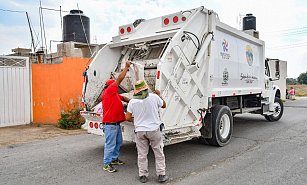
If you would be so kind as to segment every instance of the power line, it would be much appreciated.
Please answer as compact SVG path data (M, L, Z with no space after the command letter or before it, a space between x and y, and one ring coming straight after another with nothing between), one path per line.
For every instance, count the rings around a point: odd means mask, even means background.
M303 47L307 46L307 42L303 42L299 43L286 45L277 46L273 47L266 47L269 49L288 49L292 48Z
M41 9L43 9L53 11L67 12L68 12L70 11L62 10L61 11L61 7L59 10L50 8L41 7Z
M269 49L276 50L280 50L291 49L301 47L306 47L307 45L307 44L305 45L292 46L290 47L291 46L287 47L273 48L267 48Z
M292 28L288 29L278 30L267 32L262 32L265 33L271 33L284 32L288 32L302 30L307 30L307 27L306 26L302 26L304 27Z
M6 9L0 9L0 11L14 12L17 13L25 13L27 11L19 11Z
M301 31L291 32L287 33L283 33L282 36L292 36L306 34L307 32L307 30L303 30Z
M31 36L31 42L30 46L32 49L32 46L35 53L35 49L36 47L34 43L33 30L35 34L36 34L34 29L29 15L27 11L20 11L14 10L4 9L0 9L0 11L3 11L15 13L25 13L26 15L26 16L28 23L29 28Z
M285 32L273 33L269 33L263 32L264 35L270 35L270 37L301 37L306 35L307 33L307 27L303 27L301 28L295 29L291 29L292 31Z

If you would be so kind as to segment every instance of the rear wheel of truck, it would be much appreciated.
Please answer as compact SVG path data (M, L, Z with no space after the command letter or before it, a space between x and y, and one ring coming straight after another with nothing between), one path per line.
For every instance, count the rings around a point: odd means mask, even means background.
M233 119L232 114L229 108L229 107L221 105L217 105L212 108L212 121L211 119L212 127L212 138L206 138L206 141L211 145L220 146L224 146L228 144L231 138L233 129Z
M273 121L277 121L282 117L284 108L283 105L283 103L281 99L277 97L275 97L275 101L273 107L274 107L274 111L273 114L269 115L265 115L265 117L267 120L272 122Z

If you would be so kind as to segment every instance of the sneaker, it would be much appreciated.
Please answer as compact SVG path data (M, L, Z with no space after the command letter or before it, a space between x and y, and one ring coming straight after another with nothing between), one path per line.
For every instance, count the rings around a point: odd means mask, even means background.
M114 160L110 163L113 165L123 165L124 163L124 162L118 159Z
M168 176L164 175L159 175L158 178L158 182L161 183L162 183L168 180L169 179Z
M139 177L140 182L145 183L149 180L148 179L145 175Z
M107 171L111 173L115 172L118 170L111 165L110 163L109 165L105 165L103 168L103 170Z

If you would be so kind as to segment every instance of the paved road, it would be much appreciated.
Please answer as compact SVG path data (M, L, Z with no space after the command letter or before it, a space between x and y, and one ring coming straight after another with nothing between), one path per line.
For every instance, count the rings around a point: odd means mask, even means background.
M278 122L268 122L260 115L239 115L235 117L234 134L231 143L224 147L214 147L206 145L199 141L191 141L165 147L165 151L168 174L171 178L169 184L200 184L204 185L225 184L245 184L275 184L292 184L299 185L307 184L307 99L302 99L291 102L287 101L283 118ZM137 179L136 151L134 143L125 143L122 148L122 160L126 161L125 165L119 167L120 172L112 174L106 173L102 169L103 138L93 135L83 134L81 135L60 137L42 141L38 141L26 144L14 145L0 148L0 184L53 184L69 185L84 184L140 184ZM148 184L156 184L153 156L150 152L150 175Z

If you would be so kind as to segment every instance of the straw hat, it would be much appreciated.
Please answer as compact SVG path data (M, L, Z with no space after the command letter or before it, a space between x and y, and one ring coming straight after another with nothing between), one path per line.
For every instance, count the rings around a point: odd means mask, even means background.
M145 81L143 80L139 80L135 83L135 87L134 94L136 94L144 90L150 89L149 88Z

